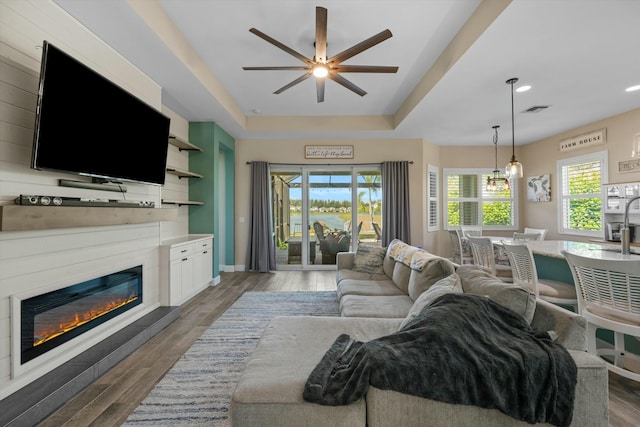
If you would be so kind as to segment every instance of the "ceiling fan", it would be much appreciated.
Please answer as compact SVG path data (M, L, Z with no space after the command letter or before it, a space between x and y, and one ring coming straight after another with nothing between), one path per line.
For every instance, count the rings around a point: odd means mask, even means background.
M324 102L325 83L326 77L330 79L361 96L365 96L367 92L339 74L342 73L354 72L365 73L397 73L398 67L391 66L376 66L342 65L342 62L392 37L391 31L387 29L329 58L326 57L327 45L327 9L322 7L316 7L316 22L315 55L312 60L253 27L249 31L293 56L302 61L306 65L289 66L243 67L244 70L302 70L306 73L274 92L274 94L279 94L297 84L314 75L316 79L317 103Z

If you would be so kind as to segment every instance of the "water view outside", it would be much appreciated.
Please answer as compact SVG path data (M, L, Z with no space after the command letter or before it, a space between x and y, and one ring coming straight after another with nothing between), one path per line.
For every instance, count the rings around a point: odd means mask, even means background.
M307 184L303 187L302 173L293 172L272 174L274 225L280 257L277 257L277 264L300 264L301 250L303 240L308 242L306 265L334 265L337 252L354 250L354 242L380 245L381 205L382 194L380 171L357 173L355 186L351 170L339 171L309 171ZM303 190L308 194L308 211L303 213L302 206ZM357 194L356 221L353 221L353 191ZM308 229L303 231L302 225L306 214Z

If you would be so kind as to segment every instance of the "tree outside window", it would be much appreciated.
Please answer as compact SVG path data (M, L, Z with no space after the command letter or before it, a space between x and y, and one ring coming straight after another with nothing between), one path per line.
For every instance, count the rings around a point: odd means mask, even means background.
M558 161L558 171L561 201L559 205L559 216L560 220L559 229L561 233L584 235L599 235L602 231L602 187L607 176L607 151L603 151L565 159Z

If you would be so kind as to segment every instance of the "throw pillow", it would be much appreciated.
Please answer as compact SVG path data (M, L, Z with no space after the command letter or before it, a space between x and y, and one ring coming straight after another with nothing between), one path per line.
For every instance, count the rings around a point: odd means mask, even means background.
M506 283L474 265L461 265L456 269L456 273L460 276L464 293L479 295L483 295L523 316L530 324L533 319L536 305L536 295L526 287L511 283Z
M445 294L452 293L463 293L462 285L459 276L455 273L454 273L438 281L420 295L415 301L407 316L401 324L399 329L403 329L407 325L425 308L435 301L439 297Z
M385 248L364 245L360 244L354 257L352 271L376 274L384 274L383 267L383 262L386 252Z
M414 264L413 261L407 289L410 298L414 301L434 284L440 280L449 276L455 272L455 265L450 260L435 256L429 257L425 255L418 264L421 269L413 269ZM413 258L415 262L418 253Z

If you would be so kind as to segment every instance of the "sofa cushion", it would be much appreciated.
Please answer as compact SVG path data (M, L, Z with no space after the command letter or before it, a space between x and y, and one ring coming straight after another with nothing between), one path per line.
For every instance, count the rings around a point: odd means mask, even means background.
M232 396L230 409L233 426L275 426L324 425L349 427L366 425L366 403L364 399L350 405L340 406L324 406L303 401L303 391L306 379L335 339L342 333L347 333L356 339L366 341L390 334L397 329L399 319L382 319L346 318L315 316L300 316L296 317L278 317L272 320L265 330L248 360L240 377Z
M392 258L387 254L384 258L383 265L383 269L384 273L387 277L392 278L395 265L395 260Z
M360 317L383 318L398 318L402 319L406 317L414 302L406 295L378 296L352 295L344 295L340 300L340 313L342 317Z
M455 265L449 260L430 253L423 250L419 250L413 254L412 260L410 266L411 269L408 284L408 293L412 300L416 300L424 291L430 288L433 284L455 272Z
M382 281L387 280L391 281L391 276L387 276L384 274L378 274L366 273L354 271L350 269L338 269L336 275L336 283L340 283L341 281L349 279L354 280L360 280L364 281L371 280Z
M410 322L426 307L439 297L448 293L463 293L460 277L455 273L453 273L446 277L439 280L420 295L417 298L411 308L407 316L400 326L399 329L403 328Z
M387 247L386 257L387 256L391 258L395 261L396 258L399 253L404 249L409 246L408 244L398 239L393 239L389 244Z
M408 295L409 291L408 292L409 284L409 280L411 273L411 268L407 265L402 262L396 261L393 271L392 278L394 284L399 288L406 294Z
M365 280L343 279L337 286L337 294L339 299L346 295L368 295L372 296L393 295L405 295L390 279L382 280Z
M523 316L531 324L535 310L536 302L536 297L528 288L513 284L504 282L496 277L474 265L459 265L455 272L460 276L463 291L470 294L483 295Z
M386 253L386 249L381 247L377 247L360 244L358 247L353 263L352 269L357 272L371 273L374 274L384 274L383 265L383 261Z

